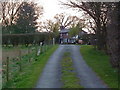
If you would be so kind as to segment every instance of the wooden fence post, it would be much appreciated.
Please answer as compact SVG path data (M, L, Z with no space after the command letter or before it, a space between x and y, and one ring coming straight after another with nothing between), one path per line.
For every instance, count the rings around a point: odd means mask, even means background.
M8 82L9 79L9 57L7 57L6 68L6 78Z
M30 48L28 46L28 56L30 53ZM29 58L28 62L29 61L30 63L31 60L30 59L32 58Z
M20 67L19 71L22 71L22 67L21 60L21 50L19 50L19 69Z
M42 48L43 54L44 52L44 46L43 44Z
M53 44L51 45L55 45L55 38L53 38Z
M47 45L45 45L45 53L47 50Z
M40 45L41 54L43 52L42 47L42 45Z
M42 45L44 43L40 42L40 48L41 54L43 52Z
M36 47L36 55L37 57L37 52L38 52L37 48L37 44Z

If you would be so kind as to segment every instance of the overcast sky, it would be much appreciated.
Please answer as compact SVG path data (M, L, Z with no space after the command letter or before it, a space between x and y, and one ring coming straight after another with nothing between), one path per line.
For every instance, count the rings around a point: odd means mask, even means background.
M62 13L66 13L71 15L72 16L76 16L81 17L82 14L80 14L82 13L77 11L79 10L74 11L76 10L69 9L65 6L59 4L61 4L60 1L62 2L66 2L69 0L36 0L39 4L43 6L44 10L44 15L43 19L51 19L57 14ZM87 1L104 2L102 1L106 2L115 1L120 1L118 0L86 0ZM73 1L75 0L71 0ZM83 1L85 1L83 0L81 0ZM62 7L64 8L61 8Z
M65 6L61 5L60 1L65 2L68 0L37 0L38 4L43 6L44 10L44 13L42 19L45 19L43 20L47 19L51 19L57 14L62 13L66 13L72 16L79 16L80 18L81 14L81 13L76 10L74 10L70 9Z

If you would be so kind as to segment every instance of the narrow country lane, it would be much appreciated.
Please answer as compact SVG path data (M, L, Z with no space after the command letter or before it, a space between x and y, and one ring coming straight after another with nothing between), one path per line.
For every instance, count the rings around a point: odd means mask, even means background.
M74 66L78 75L78 76L80 79L80 83L83 87L88 88L107 88L107 87L103 82L96 74L94 71L93 73L93 71L86 63L83 59L80 53L80 48L79 50L80 46L77 46L73 45L72 47L71 45L70 53L71 51L72 55Z
M61 61L63 54L66 52L70 52L71 54L72 59L73 57L73 64L75 68L76 72L78 76L79 79L80 77L80 83L83 87L88 88L107 88L107 87L102 81L96 74L96 73L92 71L92 70L86 63L83 59L80 53L80 46L76 45L60 45L59 47L53 54L50 58L43 71L42 75L40 77L36 86L36 88L61 88L62 86L62 84L60 80L61 78L61 74L60 59Z
M50 58L43 71L42 75L41 75L39 80L38 81L36 88L60 88L61 87L60 76L60 68L61 70L60 65L60 61L64 51L64 47L60 46L59 47L53 54Z

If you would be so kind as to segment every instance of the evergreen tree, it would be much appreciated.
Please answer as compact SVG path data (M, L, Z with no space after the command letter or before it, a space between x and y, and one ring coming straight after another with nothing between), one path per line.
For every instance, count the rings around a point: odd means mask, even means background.
M38 28L37 23L37 21L36 21L39 17L41 11L39 11L40 9L37 9L39 8L35 6L37 5L32 2L30 3L24 2L24 3L21 7L19 11L19 13L16 20L16 25L13 27L15 27L14 30L15 28L14 33L34 33L37 28ZM42 11L42 9L40 6L41 9Z

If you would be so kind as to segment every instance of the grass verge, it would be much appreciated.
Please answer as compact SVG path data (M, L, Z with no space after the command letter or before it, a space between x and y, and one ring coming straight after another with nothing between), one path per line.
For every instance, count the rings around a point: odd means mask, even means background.
M93 46L87 45L83 45L82 47L81 45L80 51L84 59L91 68L96 72L99 77L100 75L100 78L109 86L107 87L114 88L118 88L118 73L117 69L111 67L113 66L110 65L109 58L107 55L100 51L94 49Z
M8 81L5 87L3 88L34 88L39 77L42 72L43 69L46 63L51 55L58 47L58 45L56 45L54 46L48 50L46 50L48 51L34 58L35 60L31 63L33 64L28 65L27 64L25 68L24 66L24 68L21 72L17 73L16 74L12 80Z
M63 84L63 88L82 88L82 87L79 83L79 79L77 77L73 67L73 63L71 57L70 58L70 53L68 53L66 52L63 57L62 62L61 60L62 72L62 81L64 85Z

